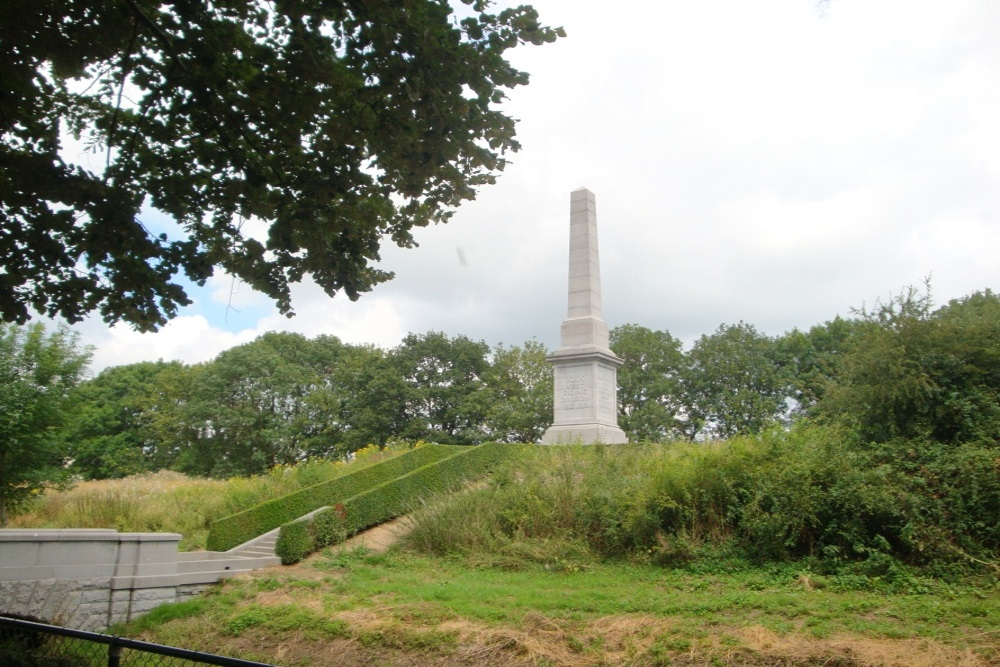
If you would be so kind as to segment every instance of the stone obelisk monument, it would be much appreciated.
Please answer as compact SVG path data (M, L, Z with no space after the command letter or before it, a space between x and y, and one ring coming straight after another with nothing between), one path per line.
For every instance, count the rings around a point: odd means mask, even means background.
M627 437L617 423L617 368L623 363L609 348L609 329L603 319L599 261L595 196L589 191L581 187L571 193L568 304L568 314L561 327L561 346L546 358L554 367L554 423L544 434L541 444L606 443L627 443Z

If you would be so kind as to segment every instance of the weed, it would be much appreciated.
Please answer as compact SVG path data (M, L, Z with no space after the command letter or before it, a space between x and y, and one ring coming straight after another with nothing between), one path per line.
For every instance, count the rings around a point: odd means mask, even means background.
M275 577L270 576L268 577L263 577L255 579L255 583L258 589L262 591L272 591L282 587L284 582L281 581Z
M239 636L251 628L262 628L273 633L302 632L305 636L318 639L323 638L334 638L347 636L347 624L343 621L325 618L309 610L293 605L279 605L275 606L255 606L246 608L225 620L222 626L224 635Z
M318 559L313 560L312 566L318 569L324 570L329 569L349 569L354 565L363 562L369 553L369 549L363 546L352 549L347 549L340 547L331 547L322 551Z
M268 621L268 611L262 608L250 608L228 619L223 626L223 633L231 635L240 636L246 629L263 625Z

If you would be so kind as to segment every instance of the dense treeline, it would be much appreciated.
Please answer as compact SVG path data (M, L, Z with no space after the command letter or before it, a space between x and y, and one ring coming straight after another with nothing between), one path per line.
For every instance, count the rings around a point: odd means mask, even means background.
M97 479L165 469L207 476L255 475L275 465L317 457L341 457L371 443L381 445L394 439L427 440L451 444L473 444L486 441L536 442L551 421L552 377L544 346L536 342L491 349L483 342L433 332L408 336L393 350L345 344L329 335L310 339L291 333L268 333L250 343L229 349L208 363L149 362L113 367L82 383L69 396L74 414L62 431L48 430L48 443L58 443L74 474ZM633 441L710 440L757 433L804 418L838 422L870 444L922 440L941 443L996 442L1000 429L1000 299L987 289L934 310L928 295L912 289L875 308L777 337L766 336L747 323L722 326L698 339L687 351L673 335L630 323L612 330L612 350L626 361L619 373L620 423Z
M73 471L89 479L115 477L167 468L189 474L214 477L260 473L273 466L314 457L340 457L372 443L382 445L394 439L427 440L448 444L475 444L486 441L536 442L552 420L552 374L544 346L537 342L491 349L483 342L432 332L421 335L410 334L393 350L344 344L329 335L311 339L292 333L268 333L249 343L226 350L210 362L192 365L147 362L109 368L75 391L77 413L63 434ZM742 322L701 338L687 354L672 335L635 325L619 326L612 331L612 349L626 360L620 374L621 422L633 440L705 439L759 431L774 422L788 419L792 383L774 340Z
M330 335L309 339L294 333L267 333L252 342L229 349L205 364L186 365L176 362L139 363L109 368L78 387L75 393L76 415L64 432L66 455L77 473L93 479L122 476L167 468L194 475L219 477L262 473L272 466L318 457L338 458L373 443L381 446L394 439L429 440L450 444L473 444L487 440L513 441L536 438L546 411L550 413L552 385L543 347L531 342L522 347L489 349L485 343L433 332L407 336L397 348L387 351L369 346L346 345Z

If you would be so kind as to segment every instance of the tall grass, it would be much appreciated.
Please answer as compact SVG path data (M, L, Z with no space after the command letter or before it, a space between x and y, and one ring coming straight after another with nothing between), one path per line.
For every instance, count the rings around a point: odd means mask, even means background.
M977 456L940 448L921 454L902 449L890 455L853 441L835 428L806 427L720 442L572 447L536 447L498 472L488 486L421 508L408 541L414 548L437 555L458 554L500 565L536 560L550 567L582 567L589 558L624 558L678 565L709 551L734 550L760 561L812 557L832 568L864 562L862 572L881 577L898 561L928 563L940 560L995 563L1000 547L993 512L1000 496L1000 476L982 470L976 477L975 493L956 479L971 479L969 461L999 460L997 450L977 449ZM993 515L994 523L970 519Z
M397 445L384 450L371 446L357 452L350 463L324 459L274 467L265 475L220 480L191 477L172 471L163 471L115 480L83 481L64 491L46 493L9 521L9 526L17 528L110 528L125 532L172 532L182 534L180 550L204 549L211 522L265 501L344 474L356 465L372 463L401 453L413 445Z
M172 471L161 471L154 474L138 475L116 480L84 481L62 492L48 492L29 506L26 511L12 518L10 527L81 528L111 528L126 532L175 532L183 535L180 549L185 550L202 548L207 535L207 524L212 517L226 513L230 500L229 491L231 487L246 485L245 481L227 481L192 478Z

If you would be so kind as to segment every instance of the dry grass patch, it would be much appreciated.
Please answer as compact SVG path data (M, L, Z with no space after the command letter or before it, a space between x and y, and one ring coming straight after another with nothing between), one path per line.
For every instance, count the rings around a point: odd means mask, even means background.
M950 647L929 639L903 640L842 636L820 639L795 632L779 634L758 625L742 627L708 627L698 637L683 629L683 620L638 614L609 616L585 621L555 619L529 612L518 624L492 625L457 617L427 623L406 607L382 606L323 613L320 602L283 590L264 591L232 610L238 618L242 609L288 609L292 606L346 626L344 637L319 637L307 631L291 630L276 632L253 626L236 635L206 629L204 621L186 619L169 624L154 636L143 637L157 642L173 636L199 636L195 648L284 665L307 665L311 667L349 667L374 664L394 666L418 664L451 667L482 665L593 667L600 665L700 665L753 666L834 665L845 667L984 667L997 663L966 649Z
M424 664L444 667L474 665L593 667L601 665L725 665L756 666L831 665L858 667L984 667L993 663L967 649L954 649L930 640L898 640L846 637L819 639L795 633L780 635L757 625L743 628L712 628L710 634L694 640L683 639L674 620L639 615L606 617L587 622L567 622L529 613L518 626L491 626L463 619L451 619L432 625L416 625L395 620L393 609L353 610L332 615L350 625L350 638L319 642L300 635L283 636L267 654L280 665L305 664L316 667L376 664L391 665ZM249 633L226 643L238 654L254 654L267 648L268 636Z
M867 667L980 667L996 663L979 656L970 649L959 649L926 639L880 639L845 636L823 639L812 638L797 634L779 635L759 625L732 630L744 643L745 648L733 652L732 658L740 658L743 650L750 649L752 655L769 659L785 664L834 664Z

